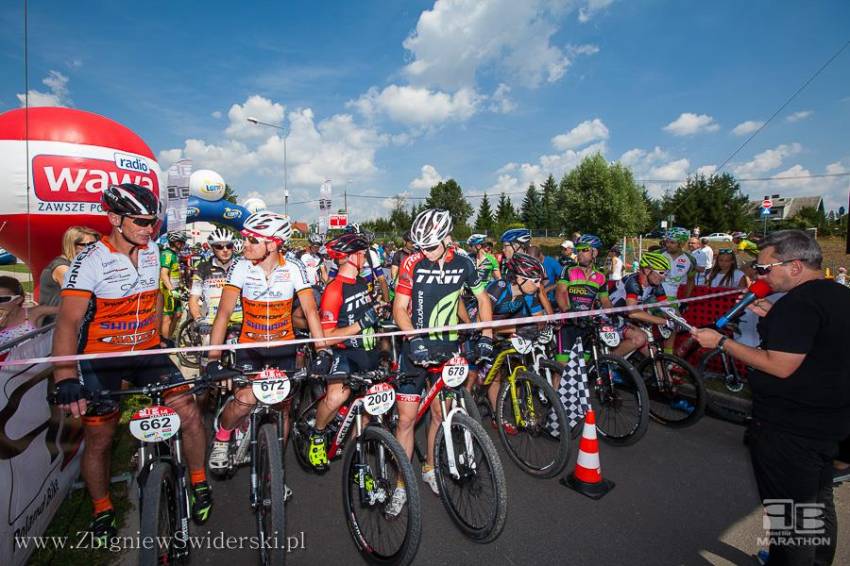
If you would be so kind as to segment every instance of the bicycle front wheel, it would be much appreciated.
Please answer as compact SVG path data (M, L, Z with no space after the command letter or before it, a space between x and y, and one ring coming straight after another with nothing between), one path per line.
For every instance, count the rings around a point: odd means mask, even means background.
M368 426L357 440L350 443L345 453L343 468L343 501L346 520L353 540L362 557L370 564L389 565L407 565L414 560L421 538L421 503L418 482L414 475L411 463L402 447L390 432L377 426ZM386 510L400 481L405 485L407 501L397 515L387 515Z
M140 535L142 540L152 540L156 543L152 545L141 545L139 557L139 566L157 566L161 564L169 564L175 561L176 550L173 545L179 524L177 506L176 485L171 466L165 462L156 462L150 470L142 489Z
M597 430L604 441L612 445L625 446L634 444L642 438L648 429L649 419L649 396L643 380L633 366L621 357L609 353L598 357L598 363L589 365L589 382L592 389L591 403L596 414Z
M286 556L285 513L285 482L282 457L276 426L268 423L261 426L258 435L258 455L257 470L259 475L258 482L258 499L255 511L259 538L261 542L260 547L260 558L263 565L284 564Z
M726 390L730 396L743 390L746 386L746 381L740 373L733 359L719 349L715 349L706 353L700 360L699 371L704 381L708 380L710 375L718 381L722 380ZM746 424L750 419L751 412L746 409L746 403L731 403L725 400L715 392L709 392L707 386L706 414L736 424ZM719 375L710 373L710 368L713 362L719 362L721 371Z
M527 474L540 478L551 478L561 473L566 465L569 457L570 430L564 408L553 388L541 376L529 371L520 371L512 384L509 378L504 379L501 384L497 401L497 421L500 438L510 458Z
M446 433L442 429L436 436L434 451L436 477L441 500L453 521L465 535L475 542L488 543L498 538L504 528L507 512L507 490L503 467L492 441L481 426L466 414L458 413L452 417L450 430L455 471L450 470Z
M181 348L201 346L202 342L201 336L198 330L196 321L191 318L187 318L179 327L176 339L177 346ZM181 365L188 368L200 368L201 352L187 352L181 351L176 354Z
M702 378L690 364L677 356L665 353L657 353L654 358L646 358L640 362L637 371L644 380L649 396L650 416L661 424L676 428L680 428L693 425L705 414L706 394Z

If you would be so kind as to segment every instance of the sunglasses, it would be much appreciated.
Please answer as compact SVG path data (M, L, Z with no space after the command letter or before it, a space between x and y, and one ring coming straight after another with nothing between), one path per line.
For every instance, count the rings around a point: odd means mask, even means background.
M156 217L152 218L143 218L124 215L121 217L130 219L136 226L143 227L148 227L152 226L160 220Z
M215 250L221 251L225 249L233 249L234 247L235 246L231 243L227 243L229 244L212 244L212 248Z
M440 247L440 243L434 245L425 247L420 247L420 249L424 252L428 252L428 253L432 252L436 250Z
M668 274L668 271L666 271L652 270L652 272L662 278L666 278Z
M590 246L577 246L573 249L577 252L580 252L591 251L592 247Z
M76 241L74 242L74 246L80 247L84 247L95 243L95 239L90 241Z
M766 264L761 264L753 263L753 267L758 275L766 275L772 271L773 267L787 264L798 260L793 259L791 260L787 260Z
M0 304L10 302L20 297L22 295L0 295Z
M718 250L718 255L734 255L734 250L730 248L722 248Z

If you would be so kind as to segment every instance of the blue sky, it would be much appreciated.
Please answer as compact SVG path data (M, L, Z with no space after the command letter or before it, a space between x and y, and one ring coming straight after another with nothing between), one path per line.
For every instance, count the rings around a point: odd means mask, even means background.
M83 4L43 1L30 3L30 101L71 106L103 114L132 128L150 144L164 168L180 157L192 157L196 167L216 169L242 196L261 195L273 208L283 202L283 132L250 125L247 116L287 126L287 170L292 203L317 199L320 182L332 178L337 206L346 185L352 194L424 196L432 183L453 176L469 194L517 192L553 173L558 178L594 150L632 167L638 179L665 180L647 184L653 194L661 194L690 173L715 169L819 67L849 39L850 5L846 2L697 2L596 0L565 1L311 2L146 2L137 5L91 0ZM850 51L849 47L725 168L743 178L830 174L850 172ZM18 95L24 92L22 1L7 0L0 9L0 111L20 106ZM847 204L850 177L829 177L742 184L748 194L824 195L828 209ZM350 198L348 203L355 221L385 213L391 200ZM316 203L291 206L296 219L315 219Z

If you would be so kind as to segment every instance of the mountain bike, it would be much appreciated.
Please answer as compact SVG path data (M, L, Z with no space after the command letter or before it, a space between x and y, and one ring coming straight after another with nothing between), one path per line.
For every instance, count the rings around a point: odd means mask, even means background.
M550 478L560 474L568 463L570 444L569 426L563 405L553 387L536 370L548 371L553 367L544 363L547 356L546 345L552 341L553 335L551 328L539 330L536 325L520 328L510 339L498 340L495 345L496 355L492 364L480 384L473 385L473 395L477 404L484 406L495 419L500 438L509 456L520 469L532 476L540 478ZM486 391L498 377L500 381L495 410L490 404ZM556 369L556 376L560 377L560 369Z
M442 420L441 429L436 436L434 450L435 473L441 500L450 517L464 534L475 542L488 543L498 538L504 528L507 512L507 490L503 467L495 447L481 425L468 414L465 397L456 391L462 390L469 373L468 362L459 355L442 355L428 368L427 393L420 401L415 421L416 425L420 424L434 401L438 403ZM398 374L397 383L402 384L410 378Z
M257 401L246 419L248 424L242 435L232 435L229 463L224 475L232 475L238 466L250 464L250 477L249 498L251 507L255 514L259 539L260 564L284 564L286 555L285 514L286 487L283 456L284 450L284 415L278 406L289 398L294 388L306 378L307 373L304 369L288 373L282 370L267 366L260 370L248 372L234 371L218 376L214 380L231 379L236 387L250 386Z
M150 398L150 405L137 411L130 416L129 431L139 442L133 460L135 464L135 483L138 489L140 528L140 540L154 542L139 546L139 565L145 566L171 563L175 561L188 559L190 553L189 536L189 524L191 517L190 492L188 481L188 469L182 454L182 440L180 432L180 418L174 409L164 404L165 393L181 388L188 391L174 394L190 394L206 386L202 380L184 380L172 383L157 383L144 386L113 391L108 390L86 391L85 396L93 405L123 396L142 395Z
M176 346L180 348L190 348L204 345L204 336L208 337L211 330L211 325L207 323L189 317L181 323L178 329L175 341ZM196 351L188 352L180 350L176 355L182 367L191 368L197 368L201 367L205 352ZM230 323L227 328L225 343L236 343L241 328L241 324L236 324Z
M639 359L635 365L637 372L644 380L649 397L649 409L651 417L661 424L676 428L686 427L695 424L704 415L707 396L702 376L692 365L678 356L664 352L662 342L672 335L673 330L667 327L640 323L636 326L647 335L647 356L634 355L634 351L629 355ZM661 340L657 340L654 329L658 332Z
M579 330L576 339L581 339L584 351L589 386L591 390L591 402L596 418L596 428L604 442L617 446L630 446L639 441L647 432L650 415L650 403L646 385L635 367L625 359L610 352L621 342L620 332L613 321L599 316L575 319ZM550 368L560 378L563 365L549 359L540 361L542 367ZM576 426L573 430L573 436L579 435L582 427Z
M326 429L330 440L326 455L330 461L343 457L343 496L344 514L353 540L362 557L370 564L402 565L413 562L421 540L421 502L419 488L410 462L403 448L385 426L385 415L395 406L395 389L386 382L388 377L385 371L377 370L372 372L352 373L341 379L352 394ZM305 470L314 471L306 456L318 404L324 398L324 388L302 387L299 399L293 406L293 445L298 461ZM405 486L407 502L402 512L393 517L385 512L400 479ZM352 432L354 440L345 445Z

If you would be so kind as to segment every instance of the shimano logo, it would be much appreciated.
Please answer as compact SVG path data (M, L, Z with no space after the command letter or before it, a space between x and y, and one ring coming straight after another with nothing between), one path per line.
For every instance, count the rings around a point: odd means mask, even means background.
M147 173L151 170L144 159L139 157L120 153L115 153L114 156L115 163L118 168L126 170Z

